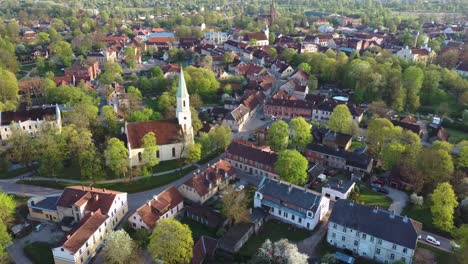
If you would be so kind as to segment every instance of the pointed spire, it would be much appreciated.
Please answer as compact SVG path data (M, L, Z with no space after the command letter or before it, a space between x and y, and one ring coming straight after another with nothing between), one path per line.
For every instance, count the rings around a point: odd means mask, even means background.
M179 83L178 86L177 97L187 97L189 96L188 93L186 86L186 84L182 67L180 69Z

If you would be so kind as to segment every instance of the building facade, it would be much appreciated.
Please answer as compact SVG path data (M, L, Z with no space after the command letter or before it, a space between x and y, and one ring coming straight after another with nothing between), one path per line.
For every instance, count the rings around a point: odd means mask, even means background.
M339 248L351 250L355 253L363 257L368 258L381 263L393 263L397 261L402 261L408 264L412 262L413 257L416 247L418 235L418 228L416 223L411 219L394 214L387 211L358 204L344 200L340 200L335 203L329 221L327 235L327 242L332 245Z
M272 216L284 222L309 230L313 230L316 226L323 218L329 210L329 199L308 189L287 183L270 179L264 177L257 188L254 199L254 208L262 208Z

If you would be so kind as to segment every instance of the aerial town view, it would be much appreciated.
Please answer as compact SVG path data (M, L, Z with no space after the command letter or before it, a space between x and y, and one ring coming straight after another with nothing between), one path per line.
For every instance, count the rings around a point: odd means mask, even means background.
M468 0L159 0L0 0L0 264L371 264L468 264Z

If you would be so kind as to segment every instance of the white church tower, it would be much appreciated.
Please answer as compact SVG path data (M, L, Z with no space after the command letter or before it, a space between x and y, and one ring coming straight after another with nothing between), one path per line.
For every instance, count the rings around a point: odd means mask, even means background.
M179 124L182 128L188 142L193 142L193 132L191 116L191 112L189 104L189 95L186 86L186 84L183 72L182 67L181 67L179 79L177 95L176 99L177 103L176 108L176 115Z

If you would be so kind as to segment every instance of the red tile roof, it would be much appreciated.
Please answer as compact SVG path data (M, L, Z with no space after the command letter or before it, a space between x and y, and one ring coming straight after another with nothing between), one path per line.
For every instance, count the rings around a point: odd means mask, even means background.
M200 238L195 244L193 248L193 255L190 264L202 264L205 260L206 259L212 257L216 249L218 244L218 240L209 237L203 236L200 237Z
M218 185L218 181L222 180L225 176L225 172L230 176L234 175L235 171L231 164L223 160L221 160L211 166L207 167L203 172L194 174L192 177L183 184L189 186L195 190L201 197L207 194L210 190L210 186L211 184L211 189L216 187Z
M175 143L180 141L180 136L182 132L182 128L178 123L177 119L172 119L168 120L149 121L143 122L127 123L126 126L127 140L132 148L141 148L141 140L146 133L152 132L155 134L158 145L165 145Z
M79 225L76 229L72 230L71 232L61 246L74 254L82 247L85 243L96 231L106 220L108 216L104 215L98 209L96 212L92 212L87 214L81 221Z
M175 186L173 186L161 192L159 195L154 196L154 198L147 203L146 203L136 210L136 212L141 218L146 225L150 228L154 228L155 224L163 214L164 214L169 210L178 206L183 201L183 197Z
M107 214L111 207L117 194L122 194L122 192L90 187L80 186L72 186L66 188L62 194L57 202L57 206L59 206L67 208L71 208L75 203L77 206L81 206L86 203L85 211L89 211L93 212L99 209L103 214Z

